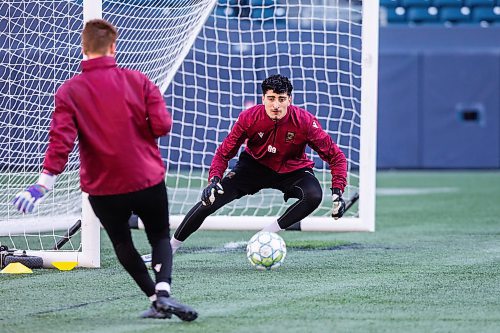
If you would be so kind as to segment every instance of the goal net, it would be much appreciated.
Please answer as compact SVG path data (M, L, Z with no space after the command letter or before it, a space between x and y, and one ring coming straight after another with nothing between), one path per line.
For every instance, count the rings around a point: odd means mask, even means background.
M331 218L330 176L328 167L313 150L307 153L316 163L315 171L324 189L323 205L302 223L302 230L373 230L374 224L378 1L336 0L218 0L85 0L32 1L7 0L0 3L0 243L12 248L43 252L51 260L77 260L80 266L99 266L99 225L79 189L79 165L77 148L72 152L65 172L59 177L54 190L33 215L20 215L10 203L14 195L36 180L43 162L55 91L63 82L79 72L80 55L80 33L85 20L102 16L118 27L117 61L120 65L143 71L161 88L174 119L172 133L158 141L166 165L172 227L179 224L184 214L199 200L200 191L207 185L208 171L214 152L242 110L260 101L260 82L271 74L280 73L289 77L294 85L293 103L313 113L345 153L349 164L349 185L345 197L359 193L360 199L343 219L334 222ZM257 195L243 198L222 209L204 223L205 228L257 229L286 210L282 194L275 191L263 191ZM83 227L61 248L53 249L79 219Z
M179 0L103 0L87 0L31 1L7 0L0 4L0 167L0 244L12 249L21 249L44 258L44 266L50 267L52 261L77 261L79 266L95 267L100 265L99 256L100 235L98 222L79 188L79 163L77 146L71 154L65 172L59 176L55 188L34 214L24 215L17 212L11 202L15 194L36 181L41 169L47 145L54 93L63 82L78 73L82 57L80 35L83 25L88 19L102 17L116 25L118 29L117 61L124 66L143 71L164 91L185 56L214 5L216 0L191 1ZM80 220L82 228L61 247L73 227Z
M322 185L324 198L320 207L299 225L302 230L374 231L376 93L377 79L378 1L342 0L256 0L244 1L220 0L212 15L208 19L166 91L167 104L173 112L174 126L171 135L161 140L160 145L168 164L168 182L171 201L172 224L176 225L199 199L202 188L208 184L208 170L216 149L228 133L242 110L261 102L261 82L270 75L278 73L289 77L293 83L292 103L306 109L318 117L323 128L333 137L348 159L348 185L344 197L349 200L359 194L360 201L347 212L346 217L335 222L331 217L331 174L328 166L314 151L308 150L308 154L315 163L315 172ZM225 206L204 222L201 228L222 229L260 229L284 213L291 203L285 203L281 192L274 190L263 190L256 195L244 197Z

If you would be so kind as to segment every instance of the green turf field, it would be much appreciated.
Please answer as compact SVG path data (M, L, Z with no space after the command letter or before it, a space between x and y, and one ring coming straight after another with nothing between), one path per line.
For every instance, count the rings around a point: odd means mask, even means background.
M191 323L185 323L176 318L171 320L144 320L136 317L148 307L148 302L115 259L107 237L103 236L102 269L78 269L67 272L52 270L35 270L33 274L19 275L0 274L0 297L2 304L0 319L0 332L273 332L500 332L500 172L491 172L379 172L377 182L377 224L375 233L311 233L286 231L281 234L288 244L288 254L283 267L274 271L264 272L251 269L242 249L224 250L224 243L248 240L254 232L228 232L200 231L192 236L174 258L174 294L178 299L195 307L199 312L199 318ZM142 253L149 253L143 231L136 230L134 236Z

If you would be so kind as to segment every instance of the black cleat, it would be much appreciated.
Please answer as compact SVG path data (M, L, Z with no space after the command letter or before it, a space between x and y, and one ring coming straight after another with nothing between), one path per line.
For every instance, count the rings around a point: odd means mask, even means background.
M168 313L160 311L156 308L154 304L152 304L150 308L142 313L140 317L143 318L163 319L170 319L172 315L170 314L172 313Z
M157 293L156 309L166 315L174 314L179 318L184 321L192 321L196 319L198 315L196 311L190 307L186 305L181 304L176 300L171 297L161 295L161 293Z

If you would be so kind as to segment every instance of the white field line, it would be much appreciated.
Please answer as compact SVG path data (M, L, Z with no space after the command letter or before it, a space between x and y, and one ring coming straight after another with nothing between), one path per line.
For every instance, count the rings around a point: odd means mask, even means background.
M378 188L376 192L377 195L386 196L400 196L405 195L409 196L420 195L434 194L445 193L455 193L459 192L459 188L445 187L438 187L436 188Z

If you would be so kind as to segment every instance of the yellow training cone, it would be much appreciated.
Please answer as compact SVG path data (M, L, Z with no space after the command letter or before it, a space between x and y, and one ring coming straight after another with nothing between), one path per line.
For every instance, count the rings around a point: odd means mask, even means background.
M57 262L52 262L52 265L58 269L62 271L66 271L71 270L77 266L78 262L70 261L61 261Z
M9 263L0 273L7 274L18 274L29 273L33 273L32 270L21 263L17 262L13 262L15 263Z

